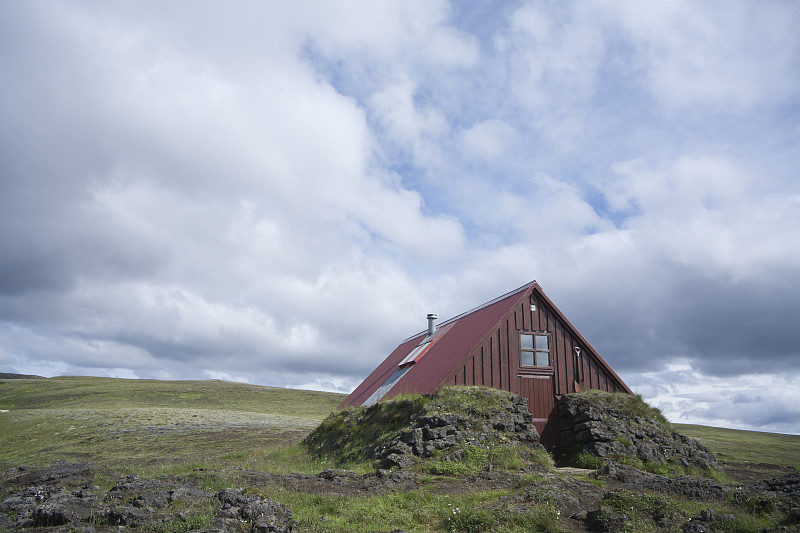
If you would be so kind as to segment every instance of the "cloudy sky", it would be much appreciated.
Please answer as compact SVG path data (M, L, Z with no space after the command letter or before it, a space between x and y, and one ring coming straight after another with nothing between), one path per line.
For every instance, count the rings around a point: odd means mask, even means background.
M204 2L0 1L0 371L46 375L85 375L174 379L215 379L350 392L402 339L425 328L426 312L448 318L535 279L628 384L675 421L800 434L800 31L800 7L795 1L492 1Z

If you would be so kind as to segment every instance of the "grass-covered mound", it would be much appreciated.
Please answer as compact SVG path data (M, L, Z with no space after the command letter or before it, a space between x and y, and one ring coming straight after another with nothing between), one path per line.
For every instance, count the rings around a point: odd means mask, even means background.
M607 393L596 390L562 396L558 401L561 455L569 461L580 466L596 468L611 460L641 468L663 475L712 472L718 469L716 457L698 441L678 434L660 411L644 402L641 397L622 393Z
M464 473L481 467L511 469L523 468L528 462L548 462L546 454L538 444L538 436L527 407L527 400L506 391L482 387L443 387L431 396L415 395L392 399L369 407L349 408L329 416L303 441L311 452L339 464L372 461L383 467L405 467L422 463L424 468L435 473Z

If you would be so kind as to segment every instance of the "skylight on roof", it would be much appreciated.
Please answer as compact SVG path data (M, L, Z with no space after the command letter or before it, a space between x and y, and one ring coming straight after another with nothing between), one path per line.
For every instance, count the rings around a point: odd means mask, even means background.
M412 350L398 365L400 367L412 363L417 362L432 346L434 342L427 341L422 343Z
M377 389L373 393L362 405L367 407L373 405L389 392L389 391L410 369L412 365L409 365L404 368L400 368L396 369L384 383Z

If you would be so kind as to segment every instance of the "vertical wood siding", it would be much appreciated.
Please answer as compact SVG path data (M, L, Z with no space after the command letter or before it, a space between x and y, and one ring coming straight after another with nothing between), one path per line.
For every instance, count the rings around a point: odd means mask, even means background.
M523 303L509 310L498 326L486 335L482 341L471 350L445 381L456 384L481 385L507 390L517 393L521 392L517 374L529 370L520 368L519 333L525 331L535 331L548 332L550 336L550 353L555 395L573 393L577 376L583 375L581 390L596 389L611 392L622 390L593 358L591 352L574 338L567 326L558 319L558 314L532 293ZM582 352L579 362L582 368L575 368L576 358L574 351L575 346L581 346ZM535 311L530 310L530 304L535 305Z
M533 417L532 421L540 435L540 442L549 448L557 446L557 421L554 413L555 405L555 398L552 375L518 377L520 395L529 399L529 409Z
M540 298L531 290L518 304L510 308L500 321L461 361L443 382L468 385L482 385L511 391L527 398L543 443L550 448L557 445L557 417L554 413L555 396L575 392L576 382L581 390L597 389L610 392L624 390L624 386L616 386L616 378L605 372L603 365L596 361L592 351L573 331L571 326L560 319L560 312L552 308L545 298ZM520 332L547 332L550 337L551 368L520 367ZM581 358L576 357L574 350L576 346L581 348Z

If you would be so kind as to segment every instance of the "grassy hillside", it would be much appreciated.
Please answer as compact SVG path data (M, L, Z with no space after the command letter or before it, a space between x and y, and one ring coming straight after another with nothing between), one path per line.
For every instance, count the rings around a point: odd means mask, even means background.
M702 443L716 454L719 459L726 462L747 463L765 463L780 466L788 466L800 471L800 435L788 435L728 429L696 425L674 424L677 431L685 435L700 439Z
M325 418L341 401L344 395L323 392L287 389L221 381L175 381L141 380L87 377L56 377L47 379L0 379L0 408L9 410L54 408L65 409L110 409L140 407L185 408L227 410L277 414L317 419Z
M46 379L42 377L35 375L28 375L12 373L8 373L0 372L0 379Z
M120 473L135 473L145 477L190 481L208 490L237 486L291 506L298 532L391 531L399 527L408 531L548 531L556 533L587 531L580 520L568 520L571 510L592 509L613 504L599 501L613 486L585 476L585 472L551 471L494 472L475 479L429 473L410 477L399 474L332 479L299 475L273 476L295 472L314 474L335 466L323 458L311 457L300 443L341 401L344 395L265 387L218 381L157 381L81 377L0 379L0 479L16 466L44 467L58 460L86 462ZM677 431L700 439L725 462L755 464L759 479L778 476L790 467L800 468L800 437L676 424ZM759 516L743 514L738 503L719 501L713 504L719 514L740 513L735 531L756 533L784 518L772 511ZM709 507L710 503L661 498L691 518ZM100 474L92 481L107 491L114 483L114 478ZM187 531L184 523L163 531ZM631 500L649 505L650 500L634 495ZM637 527L636 531L659 531ZM769 469L760 462L778 466ZM620 498L629 493L616 491Z
M155 456L163 456L162 464L197 463L204 458L214 466L215 456L210 452L197 455L197 451L219 449L238 456L255 455L278 442L288 445L296 444L340 403L344 396L340 394L260 386L222 381L170 381L77 377L42 378L13 376L6 379L0 378L0 409L9 412L0 412L0 463L42 465L56 459L104 461L111 466L123 457L127 464L134 465L137 459L151 466ZM800 469L800 436L763 433L693 425L675 425L681 433L698 438L725 462L766 463Z
M57 460L86 461L124 471L151 474L189 470L195 468L240 466L281 471L290 468L297 443L341 402L343 394L266 387L219 381L173 381L135 380L83 377L59 377L46 379L0 379L0 411L0 444L0 467L21 465L42 466Z

